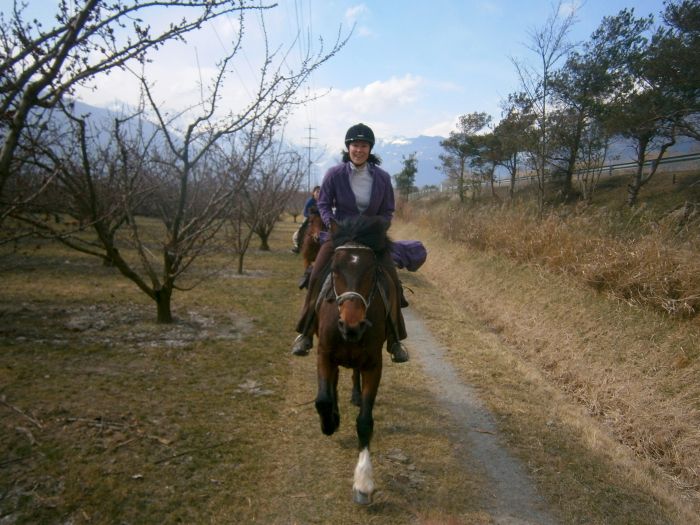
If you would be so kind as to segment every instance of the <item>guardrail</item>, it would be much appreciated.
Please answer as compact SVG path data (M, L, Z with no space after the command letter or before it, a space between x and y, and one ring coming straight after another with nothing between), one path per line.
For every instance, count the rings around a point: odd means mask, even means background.
M615 171L637 169L637 163L633 161L629 162L606 165L596 168L584 169L575 171L574 174L577 178L586 173L595 172L606 173L611 177ZM697 163L697 167L700 167L700 152L678 155L662 158L659 162L660 167L671 164L682 163ZM430 189L413 192L408 195L409 201L427 195L439 193L453 193L457 191L457 186L453 184L440 184L439 189ZM537 180L537 175L524 175L515 178L515 182L516 186L526 183L531 183ZM506 179L495 179L494 184L498 186L510 184L510 178ZM654 158L644 162L644 167L649 166L654 162ZM484 180L480 185L485 186L490 183ZM546 178L551 179L551 176Z

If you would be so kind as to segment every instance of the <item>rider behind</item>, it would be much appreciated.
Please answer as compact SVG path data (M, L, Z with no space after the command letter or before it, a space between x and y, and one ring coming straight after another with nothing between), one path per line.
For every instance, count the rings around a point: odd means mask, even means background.
M303 241L311 209L317 206L320 190L320 186L315 186L312 191L311 195L304 204L303 213L304 219L300 226L294 234L292 239L293 241L293 247L291 251L295 253L299 253L301 244Z

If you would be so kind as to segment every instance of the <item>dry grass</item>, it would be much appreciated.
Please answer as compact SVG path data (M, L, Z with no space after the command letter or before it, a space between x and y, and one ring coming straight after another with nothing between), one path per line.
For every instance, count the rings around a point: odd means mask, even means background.
M700 331L697 314L700 303L700 226L695 205L665 202L673 211L661 210L652 203L633 213L608 208L560 209L538 222L526 205L500 209L488 205L462 209L448 203L412 207L413 224L425 225L425 231L439 231L453 244L441 246L439 259L462 257L461 261L429 273L432 280L459 294L482 321L487 322L512 352L533 368L570 401L576 404L640 459L656 466L671 483L670 498L674 492L697 503L700 493L700 387L696 381L700 370ZM604 294L591 293L591 286Z
M4 523L188 523L493 524L488 480L460 454L458 428L434 399L419 366L386 364L375 412L374 465L378 489L374 504L360 509L351 502L352 472L357 456L348 373L341 376L341 429L333 438L322 436L312 402L315 392L315 361L288 355L301 296L295 285L302 264L287 251L294 224L285 222L275 232L270 253L251 251L243 278L228 270L192 291L175 295L173 328L154 325L155 307L127 281L90 259L49 244L23 245L21 253L0 254L3 293L0 302L0 519ZM425 238L432 253L424 270L404 277L417 294L409 299L425 316L466 381L473 382L495 411L506 439L523 460L553 512L565 523L690 523L676 494L652 464L641 462L622 443L640 423L637 405L627 408L632 389L661 389L669 404L694 397L697 357L668 350L675 331L665 318L652 314L629 318L625 307L591 296L588 290L543 296L550 277L490 256L472 254L409 228L403 238ZM611 404L606 389L596 398L596 370L615 369L618 362L631 363L629 378L608 373L608 382L622 380ZM233 262L226 253L203 260L203 273ZM641 448L662 435L660 425L640 438ZM674 441L683 460L694 441ZM552 279L569 292L570 283L560 276ZM616 321L602 329L599 320L610 317ZM620 346L615 338L632 341L632 348ZM686 385L678 389L680 374L685 374ZM649 355L639 350L646 337ZM696 425L692 412L686 424Z
M288 251L294 224L285 221L275 230L271 252L250 251L244 277L237 276L233 259L226 252L201 260L200 272L225 269L193 291L175 294L173 308L177 323L171 327L154 324L155 306L130 283L95 260L46 243L24 243L17 252L0 253L0 277L3 283L0 311L0 517L1 523L146 523L263 523L267 524L322 523L355 524L490 523L481 491L485 482L477 471L465 476L462 462L455 452L445 411L430 398L419 370L387 364L375 412L374 467L378 489L373 506L358 508L351 501L352 473L357 456L354 423L356 409L349 404L350 381L347 372L341 380L343 422L338 436L323 437L312 402L316 386L314 358L294 359L288 352L302 296L296 285L302 262Z
M693 317L700 312L700 260L694 256L700 249L700 205L687 202L661 216L646 214L642 211L617 211L588 207L565 208L551 212L542 219L538 219L529 206L521 203L510 207L477 206L464 208L449 202L441 205L415 205L411 213L412 220L440 230L445 237L480 250L500 253L518 262L541 265L549 271L567 273L594 288L627 303L656 309L678 317Z

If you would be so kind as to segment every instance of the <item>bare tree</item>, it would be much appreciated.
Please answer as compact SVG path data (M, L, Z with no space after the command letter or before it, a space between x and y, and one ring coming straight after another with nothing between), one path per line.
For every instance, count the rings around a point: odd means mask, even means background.
M583 200L588 203L592 202L594 193L603 170L610 142L610 137L599 121L595 121L586 126L580 143L578 181Z
M485 134L474 137L474 141L476 152L471 162L472 166L480 177L481 181L486 182L489 186L490 192L493 200L501 204L502 200L495 190L495 170L504 154L501 148L501 144L498 136L493 131Z
M536 173L538 185L538 208L541 215L544 210L545 180L548 173L550 157L548 120L552 93L550 82L558 62L568 54L573 47L567 40L567 36L576 20L575 11L571 10L567 14L563 14L563 1L559 0L557 4L552 5L551 13L541 28L535 28L529 32L530 42L526 45L536 56L538 66L531 66L523 62L512 59L520 79L521 87L529 100L535 115L538 140L531 155L531 161Z
M296 223L299 216L302 215L304 206L308 198L308 196L305 191L297 191L290 198L287 202L287 205L285 210L288 214L292 216L294 222Z
M464 202L467 189L471 188L472 198L482 188L479 180L474 179L474 175L468 168L473 157L478 153L474 138L480 131L490 123L491 117L485 113L476 112L460 116L458 120L457 131L450 132L449 137L440 143L445 152L440 157L443 172L457 184L460 202Z
M108 134L109 142L103 144L101 132L92 130L86 116L77 114L68 106L64 107L74 139L49 143L38 140L37 144L44 144L32 158L32 166L50 176L61 200L52 200L54 208L75 218L79 226L90 228L97 234L95 239L78 231L59 228L25 209L13 211L13 217L73 248L98 257L111 264L155 301L158 322L172 322L171 302L174 291L183 289L182 278L199 257L214 246L221 230L233 212L240 192L259 165L291 106L300 102L297 93L310 74L337 53L345 43L338 38L330 50L308 51L294 72L287 66L289 49L272 51L268 49L259 72L257 87L245 104L224 114L219 110L223 86L242 47L242 29L229 54L221 60L208 86L201 85L202 98L199 104L170 114L164 110L144 72L139 74L143 95L143 112L156 122L154 137L128 136L134 129L127 126L127 119L118 119ZM138 217L146 205L160 220L157 226ZM225 142L236 146L228 150L230 171L217 169L228 165L220 160ZM242 28L244 12L239 10Z
M525 98L518 94L511 94L503 105L503 115L501 120L495 127L493 132L498 142L499 153L498 158L498 164L506 169L509 175L509 200L513 202L516 181L524 152L531 150L528 144L534 117L530 110L529 104Z
M303 158L297 153L291 150L283 151L281 142L258 166L250 182L248 191L245 193L248 224L260 239L260 250L269 251L269 237L292 196L297 192L305 174Z
M46 28L41 21L26 16L26 3L14 0L12 9L0 14L0 115L2 122L2 141L0 155L0 221L28 199L7 199L4 191L10 177L20 171L18 164L22 162L16 155L25 130L29 127L39 131L50 116L40 110L55 108L64 97L73 93L77 86L88 86L97 77L135 61L144 62L150 53L169 41L182 39L191 31L199 29L207 22L226 14L270 9L272 5L238 3L228 0L160 0L156 2L144 0L101 2L97 0L58 1L54 18L46 18L54 24ZM164 30L155 31L144 21L144 17L157 11L159 17L170 17L169 23L163 24Z

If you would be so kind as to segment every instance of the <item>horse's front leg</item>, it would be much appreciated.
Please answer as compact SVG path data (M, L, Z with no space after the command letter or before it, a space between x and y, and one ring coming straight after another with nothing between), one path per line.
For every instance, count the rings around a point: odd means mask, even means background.
M354 406L361 407L361 387L360 372L358 368L354 368L352 375L352 388L351 401Z
M340 419L337 400L338 367L330 364L329 360L319 348L317 364L318 388L317 396L315 402L316 409L320 417L322 432L327 435L332 435L339 428Z
M360 411L356 422L359 448L360 450L359 457L354 474L353 492L354 502L361 504L367 504L371 503L374 487L373 474L369 446L373 431L373 417L372 413L381 375L381 365L377 369L369 371L362 371L361 375L362 389Z

